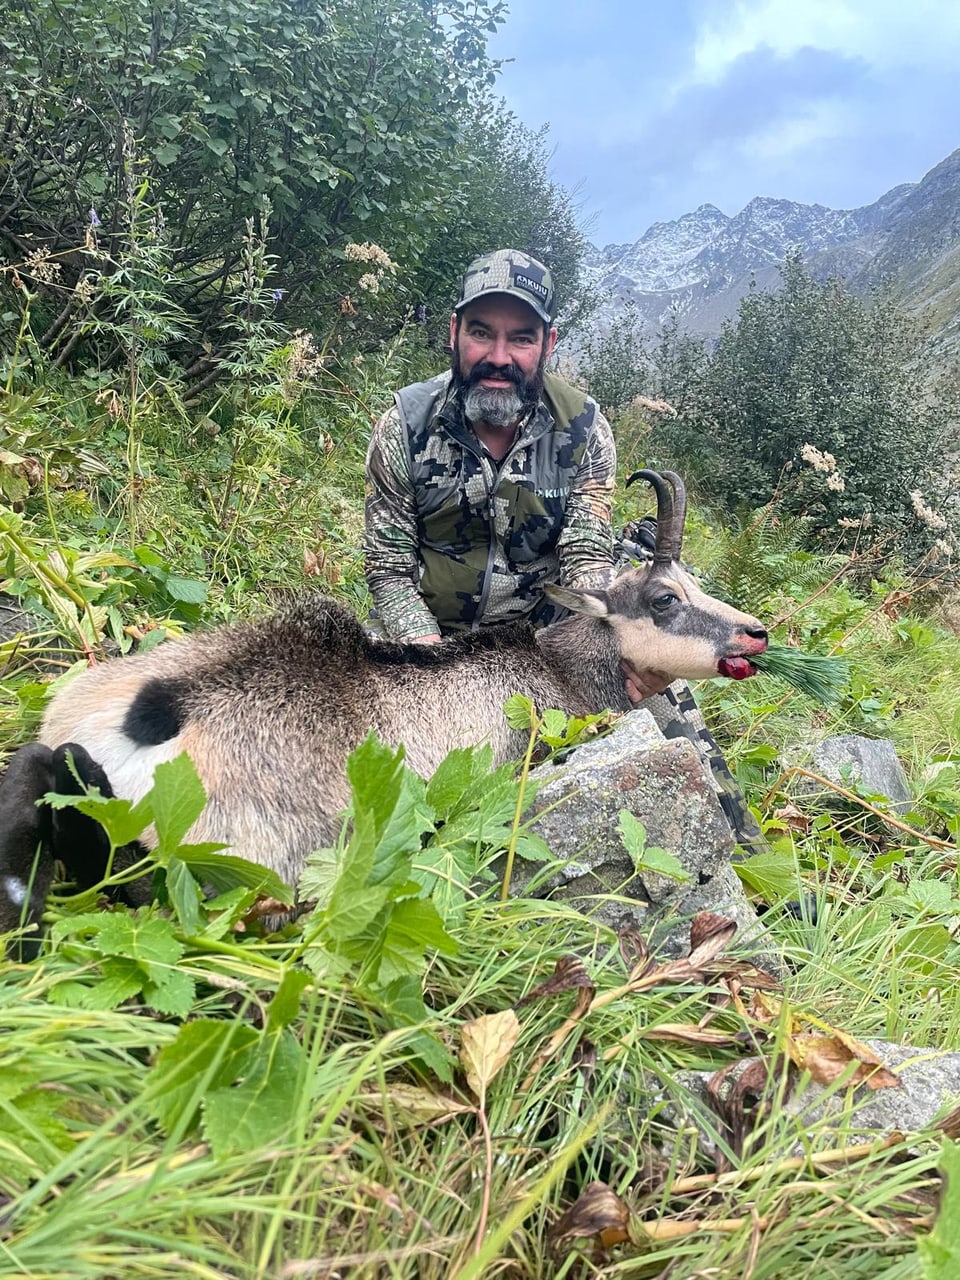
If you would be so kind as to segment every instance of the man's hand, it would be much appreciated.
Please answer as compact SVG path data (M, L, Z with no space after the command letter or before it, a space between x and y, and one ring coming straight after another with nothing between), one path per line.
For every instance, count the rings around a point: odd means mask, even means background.
M660 672L649 670L639 671L623 659L620 666L625 678L625 686L628 697L635 706L652 695L662 693L673 682L673 678Z

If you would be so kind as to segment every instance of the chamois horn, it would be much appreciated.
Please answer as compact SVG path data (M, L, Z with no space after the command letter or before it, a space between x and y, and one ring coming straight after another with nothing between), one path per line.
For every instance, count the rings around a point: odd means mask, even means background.
M686 496L682 480L676 473L669 471L660 473L647 469L641 469L631 474L624 483L628 486L640 478L650 483L657 495L657 534L653 558L655 563L667 563L680 557L686 506Z

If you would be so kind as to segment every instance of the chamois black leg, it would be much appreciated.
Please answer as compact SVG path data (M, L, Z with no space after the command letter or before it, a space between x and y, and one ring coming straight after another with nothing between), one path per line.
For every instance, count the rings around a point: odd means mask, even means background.
M0 782L0 935L27 925L38 926L46 897L53 879L53 859L51 851L51 814L49 806L36 804L44 794L53 789L52 753L49 748L36 743L23 747L14 754ZM35 958L40 940L35 936L22 939L13 945L12 951L23 959Z
M52 845L54 856L63 863L68 875L82 892L98 884L106 875L111 845L105 831L95 820L72 808L66 808L52 813ZM104 797L111 798L114 792L104 770L82 746L68 742L53 751L54 790L60 794L81 796L86 788L96 787ZM110 895L114 900L136 906L151 900L150 877L146 876L128 884L110 889ZM143 858L143 847L135 841L118 849L114 856L113 871L121 871Z

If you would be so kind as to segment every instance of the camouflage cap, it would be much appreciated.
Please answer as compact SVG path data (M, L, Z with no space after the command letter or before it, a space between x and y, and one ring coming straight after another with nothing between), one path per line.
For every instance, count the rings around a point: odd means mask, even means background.
M544 322L551 323L554 300L554 286L550 270L535 259L517 250L501 249L474 259L466 269L462 280L460 297L454 308L458 311L483 295L494 293L507 294L518 298L529 305Z

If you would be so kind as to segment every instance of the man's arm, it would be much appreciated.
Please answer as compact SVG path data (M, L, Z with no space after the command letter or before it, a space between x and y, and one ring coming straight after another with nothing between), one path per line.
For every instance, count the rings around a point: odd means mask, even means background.
M561 585L575 588L606 587L612 578L614 562L611 505L616 476L616 449L610 425L598 408L594 425L585 452L568 496L563 529L558 540L557 547L561 570Z
M388 636L399 639L432 642L439 640L439 626L418 592L420 563L417 551L418 541L415 497L410 476L408 456L398 409L394 405L381 418L374 428L366 460L365 532L364 545L366 577L378 616Z

